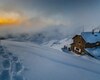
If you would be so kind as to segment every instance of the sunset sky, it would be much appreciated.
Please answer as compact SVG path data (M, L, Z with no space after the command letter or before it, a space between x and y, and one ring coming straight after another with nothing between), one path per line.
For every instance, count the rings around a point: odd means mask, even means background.
M40 29L46 27L53 26L57 26L62 25L67 27L72 26L75 28L74 25L81 26L85 25L90 26L99 26L100 24L100 0L0 0L0 28L5 30L9 29L9 28L13 30L16 27L14 26L18 26L19 27L17 28L22 30L26 28L27 29ZM12 26L13 24L13 28Z

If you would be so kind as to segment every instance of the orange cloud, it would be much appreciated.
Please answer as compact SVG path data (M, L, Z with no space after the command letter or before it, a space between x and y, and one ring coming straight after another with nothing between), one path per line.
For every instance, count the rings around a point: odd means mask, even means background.
M0 18L0 25L15 25L16 23L16 25L21 23L21 20L20 19L8 18Z
M25 20L25 16L24 16L21 14L17 12L9 11L10 12L4 11L0 11L0 26L5 25L19 25L20 24Z

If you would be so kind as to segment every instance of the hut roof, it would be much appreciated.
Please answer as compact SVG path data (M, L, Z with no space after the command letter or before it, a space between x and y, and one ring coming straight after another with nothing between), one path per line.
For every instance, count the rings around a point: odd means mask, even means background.
M89 43L93 43L100 42L100 33L98 32L94 32L94 34L91 32L82 32L81 35L85 41Z

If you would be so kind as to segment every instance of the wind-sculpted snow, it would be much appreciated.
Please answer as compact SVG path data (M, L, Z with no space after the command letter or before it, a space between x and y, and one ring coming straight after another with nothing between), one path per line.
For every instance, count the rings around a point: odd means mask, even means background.
M10 41L2 41L2 45L8 48L6 49L9 51L10 51L16 55L22 60L23 64L24 66L25 64L25 72L23 74L27 80L96 80L100 79L100 62L97 63L89 60L88 59L84 59L80 57L71 55L66 53L61 52L57 50L52 49L47 47L39 46L35 44L31 43L20 42Z
M0 45L0 80L24 80L24 78L22 74L24 66L23 68L23 66L21 62L18 57L6 49L4 46Z

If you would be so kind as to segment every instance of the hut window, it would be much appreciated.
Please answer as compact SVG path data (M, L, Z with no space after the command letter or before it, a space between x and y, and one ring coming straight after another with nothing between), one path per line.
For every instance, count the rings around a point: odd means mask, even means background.
M74 47L74 50L78 52L82 52L80 51L82 50L76 47Z

